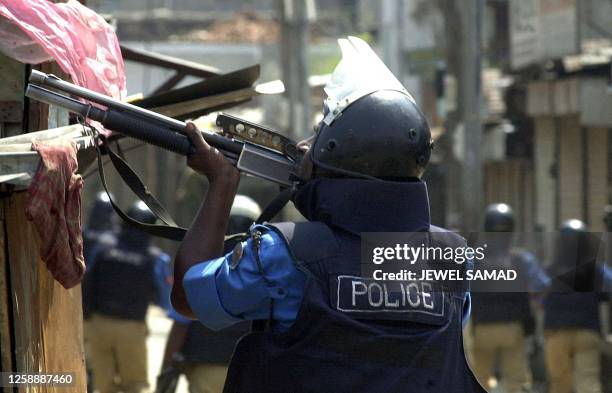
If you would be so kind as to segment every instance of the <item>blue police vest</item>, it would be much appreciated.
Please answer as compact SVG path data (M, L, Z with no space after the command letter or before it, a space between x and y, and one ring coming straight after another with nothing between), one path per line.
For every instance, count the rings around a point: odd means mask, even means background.
M115 240L114 236L108 231L85 229L83 232L83 254L86 266L86 272L81 284L82 294L83 318L86 320L90 318L94 305L92 304L93 300L92 289L93 284L92 281L93 276L91 272L92 257L97 245L110 247L113 245L109 242L114 242Z
M144 321L149 303L158 301L158 292L155 284L154 265L161 251L153 247L147 247L126 241L120 240L116 245L101 251L96 258L91 272L92 298L90 302L91 306L91 311L113 317L140 321Z
M228 365L237 341L243 336L249 333L250 329L250 322L242 322L231 326L220 331L212 331L199 322L193 322L189 324L184 344L181 349L181 353L187 363L197 363L223 365Z
M534 323L533 317L531 312L529 295L527 286L520 288L512 287L512 283L507 290L502 289L505 283L495 283L496 287L495 292L486 292L486 286L491 285L490 281L486 283L484 288L480 282L476 281L472 283L471 291L472 307L472 320L475 324L482 323L495 323L520 322L531 331ZM486 269L511 269L516 270L519 277L524 277L528 274L522 269L525 265L519 259L524 257L519 250L510 250L499 257L486 258Z
M434 290L423 282L383 282L361 277L360 264L360 237L355 234L317 222L275 224L269 228L279 232L288 244L297 267L306 273L307 279L303 300L295 322L287 332L278 334L268 330L252 332L240 340L232 358L224 392L407 392L422 393L484 392L469 368L465 358L462 337L462 317L467 283L451 290L445 287ZM440 247L453 247L465 245L463 239L454 234L431 227L430 239Z
M550 293L545 300L545 312L544 329L587 329L599 331L600 327L599 308L599 294L595 293Z
M600 249L600 237L593 233L583 232L560 232L557 237L553 256L553 263L549 270L552 281L550 291L545 300L545 316L544 325L545 329L588 329L600 331L599 305L602 295L600 288L603 279L597 256Z

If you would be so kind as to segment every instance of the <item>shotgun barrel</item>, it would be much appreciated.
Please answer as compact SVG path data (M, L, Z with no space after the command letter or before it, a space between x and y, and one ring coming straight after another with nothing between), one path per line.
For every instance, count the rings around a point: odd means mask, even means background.
M186 123L137 106L115 100L109 97L62 80L52 75L33 70L26 91L26 97L52 105L56 105L82 117L97 121L109 129L182 155L189 155L194 149L189 139L185 134ZM291 154L283 154L285 150L279 151L271 149L269 145L256 143L257 139L239 140L230 136L226 137L210 131L202 131L203 137L209 145L216 148L242 172L274 182L283 186L291 186L296 178L295 174L300 160L295 154L295 149L291 149ZM258 133L272 132L260 126ZM75 98L91 102L89 103L82 102Z

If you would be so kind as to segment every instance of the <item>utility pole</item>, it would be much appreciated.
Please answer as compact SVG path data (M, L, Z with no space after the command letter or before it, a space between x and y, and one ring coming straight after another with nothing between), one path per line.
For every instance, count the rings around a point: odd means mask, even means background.
M400 79L401 65L399 54L400 52L400 28L399 21L401 17L399 14L400 8L397 0L383 0L381 3L381 27L383 51L383 58L386 65L398 79Z
M281 23L281 38L280 47L282 66L282 78L285 85L289 106L289 136L296 139L301 139L311 128L310 89L308 82L309 74L308 48L309 38L309 22L314 16L314 0L278 0Z
M460 91L459 96L462 103L461 108L461 120L464 131L464 147L462 183L463 231L478 231L482 225L481 221L483 205L483 183L482 130L481 111L482 105L481 60L482 24L483 0L469 0L462 3L462 7L458 7L463 33L463 43L461 51Z

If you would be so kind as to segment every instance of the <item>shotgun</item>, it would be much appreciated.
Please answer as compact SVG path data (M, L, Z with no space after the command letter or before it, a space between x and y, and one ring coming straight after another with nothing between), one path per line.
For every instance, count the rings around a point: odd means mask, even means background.
M185 132L186 123L137 106L115 100L104 95L62 80L56 76L32 70L25 95L30 98L51 105L55 105L81 117L99 122L106 128L119 133L154 145L182 155L188 155L193 151L193 147ZM294 142L279 133L260 125L222 113L216 118L216 124L223 130L222 134L209 131L202 131L203 137L208 144L216 148L243 173L271 181L285 187L291 187L297 178L297 171L302 157Z

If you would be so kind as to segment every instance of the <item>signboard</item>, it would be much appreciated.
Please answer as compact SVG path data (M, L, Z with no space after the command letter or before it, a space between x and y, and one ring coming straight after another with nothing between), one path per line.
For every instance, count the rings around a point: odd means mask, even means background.
M579 52L578 22L577 15L577 0L510 0L510 14L511 68L518 69L533 64L539 63L549 59L554 59Z

